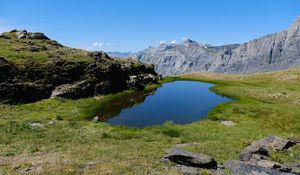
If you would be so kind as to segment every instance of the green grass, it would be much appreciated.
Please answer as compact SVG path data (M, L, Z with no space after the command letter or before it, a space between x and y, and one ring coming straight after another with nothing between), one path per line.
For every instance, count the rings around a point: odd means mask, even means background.
M188 80L209 82L217 84L210 89L219 94L234 98L235 102L221 104L209 112L208 119L185 125L177 125L169 122L163 125L150 127L142 129L130 128L119 126L111 126L105 123L93 122L86 119L92 116L99 107L113 99L121 97L133 91L128 91L99 98L90 98L75 100L49 99L34 103L21 105L0 105L0 172L7 174L16 174L21 170L40 160L43 174L78 174L83 172L87 174L177 174L168 168L170 164L162 163L160 159L166 150L176 145L186 150L211 155L221 164L231 159L238 159L240 151L252 142L271 134L285 138L292 137L300 137L300 69L286 71L251 75L191 74L174 77L166 78L164 82L170 82L176 80ZM299 162L300 152L299 145L291 150L272 153L271 159L282 162ZM226 127L218 122L218 120L230 120L236 122L235 126ZM45 128L32 128L28 123L35 121L45 123ZM93 160L95 165L83 170L82 165ZM53 126L48 122L53 120L58 120ZM149 90L158 86L154 85L147 88Z

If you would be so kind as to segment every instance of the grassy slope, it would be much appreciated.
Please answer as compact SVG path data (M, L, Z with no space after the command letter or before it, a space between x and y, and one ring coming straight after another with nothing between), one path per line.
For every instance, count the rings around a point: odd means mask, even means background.
M21 39L17 39L12 37L11 39L6 39L0 38L0 56L3 56L10 61L11 61L22 64L21 63L26 60L30 60L35 62L42 63L46 62L50 59L54 59L58 57L58 52L59 54L60 52L59 57L65 60L76 61L91 61L93 60L89 57L87 52L83 50L70 48L68 47L62 46L64 47L58 47L52 44L53 41L49 40L39 40ZM25 48L30 46L29 42L32 42L34 46L43 46L47 48L48 49L43 51L43 50L36 52L31 52L26 50Z
M41 164L38 170L50 174L73 174L83 172L89 174L145 174L151 172L155 174L167 173L172 174L176 173L166 169L166 164L159 162L165 150L177 144L186 143L181 145L184 149L214 156L218 162L222 163L230 159L238 159L239 153L243 148L253 141L270 134L276 135L286 138L291 136L300 137L300 69L247 76L208 74L190 74L175 78L169 78L165 81L172 81L176 79L186 79L211 82L217 84L211 89L218 93L235 98L238 102L221 104L210 112L209 119L186 125L175 125L170 123L160 126L139 129L111 126L104 123L98 123L81 120L91 114L95 108L113 98L131 92L126 91L117 95L112 95L100 98L100 102L92 98L82 99L74 101L49 99L35 103L15 106L5 105L0 105L0 172L12 174L32 165ZM299 161L300 151L299 146L290 151L273 154L273 159L279 161ZM27 123L31 121L39 121L45 123L45 128L31 128ZM232 120L238 124L230 127L224 126L215 120ZM94 166L84 169L82 165L91 161L95 162ZM51 120L60 120L52 126L47 122Z

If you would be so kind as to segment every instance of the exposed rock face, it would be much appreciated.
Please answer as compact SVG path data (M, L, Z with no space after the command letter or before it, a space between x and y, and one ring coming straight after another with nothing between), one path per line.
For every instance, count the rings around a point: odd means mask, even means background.
M135 55L133 54L135 53L129 52L123 52L125 53L121 52L107 52L107 53L110 57L117 58L129 58Z
M83 62L71 62L63 60L57 60L42 64L33 63L29 62L21 67L9 62L3 58L0 58L0 102L13 103L22 103L33 102L40 99L52 97L61 97L74 99L91 96L98 94L103 94L114 93L131 88L142 89L149 83L157 83L160 77L154 70L154 67L142 64L136 61L129 61L121 63L109 58L103 58L95 63ZM135 76L134 80L131 79Z
M300 16L286 31L273 34L238 45L237 44L212 47L214 46L203 45L191 40L186 40L181 44L173 44L169 45L163 44L157 48L151 47L135 54L136 58L145 63L149 63L154 64L157 71L163 75L169 75L193 72L210 72L233 73L248 73L263 72L284 69L300 66Z
M42 33L31 33L24 30L14 30L10 32L5 32L0 38L0 43L11 43L12 49L8 48L7 52L12 51L17 53L23 57L19 58L11 57L9 53L6 57L0 56L0 103L27 103L51 97L60 97L74 99L102 94L116 93L128 89L144 89L145 85L152 83L157 83L161 77L155 72L153 65L146 65L136 60L123 60L113 59L103 52L89 52L77 49L67 48L50 39ZM40 55L45 55L42 59ZM15 49L16 45L20 48Z

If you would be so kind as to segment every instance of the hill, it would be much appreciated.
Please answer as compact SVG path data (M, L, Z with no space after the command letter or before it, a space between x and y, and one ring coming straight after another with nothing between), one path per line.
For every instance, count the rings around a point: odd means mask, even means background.
M56 41L49 39L44 33L31 33L24 30L14 30L0 35L0 103L22 103L33 102L42 99L52 97L62 97L75 99L92 96L99 94L105 94L114 93L133 88L138 89L143 89L146 84L151 83L157 83L159 76L154 70L153 65L146 65L134 60L125 60L113 59L103 52L91 52L67 47L60 44Z

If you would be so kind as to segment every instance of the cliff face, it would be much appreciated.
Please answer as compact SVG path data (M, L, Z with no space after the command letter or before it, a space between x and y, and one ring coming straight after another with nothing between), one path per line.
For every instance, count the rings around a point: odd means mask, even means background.
M210 72L233 73L239 74L240 73L248 73L263 72L284 69L300 66L300 16L290 27L288 30L278 33L273 34L238 45L237 44L221 46L214 46L203 45L191 40L186 40L181 44L161 45L157 48L151 47L136 54L135 57L145 63L149 63L154 64L158 72L164 75L169 75L193 72Z
M69 48L61 45L55 41L51 40L42 33L29 33L23 30L14 30L0 35L0 103L24 103L33 102L42 99L52 97L61 97L74 99L91 96L99 94L105 94L114 93L128 89L143 89L146 84L151 83L156 83L161 78L154 70L154 65L146 65L134 60L123 60L113 59L103 52L89 52L82 50Z

